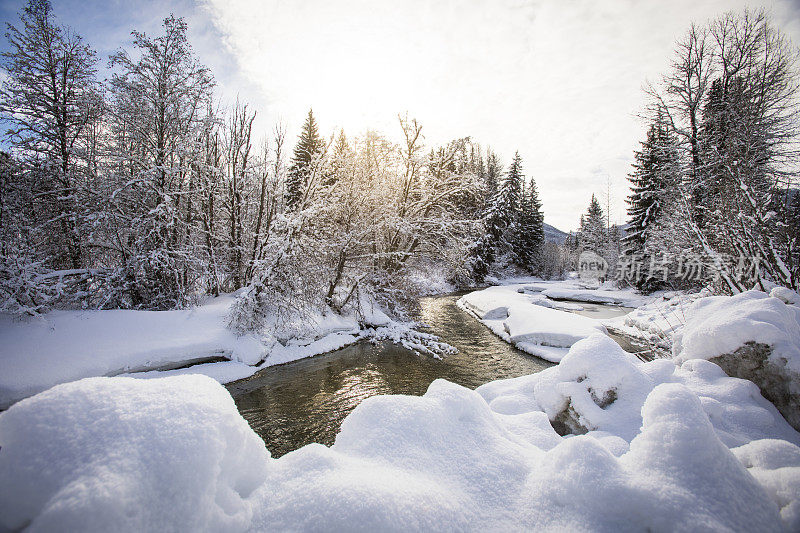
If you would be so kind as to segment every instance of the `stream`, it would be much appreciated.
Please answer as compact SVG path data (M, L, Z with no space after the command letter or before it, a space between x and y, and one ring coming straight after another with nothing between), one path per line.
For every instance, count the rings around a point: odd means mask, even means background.
M325 354L267 368L248 378L227 385L240 413L265 442L274 458L313 442L332 445L344 418L364 399L378 394L401 394L422 395L434 379L441 378L472 388L493 380L516 377L541 371L553 364L518 350L491 333L487 328L456 305L461 294L427 297L422 300L419 320L429 326L425 329L458 349L458 353L439 359L413 352L400 346L387 342L375 344L362 342ZM579 314L596 318L609 318L627 313L630 309L587 303ZM636 351L636 346L625 346L626 340L612 335L627 351Z

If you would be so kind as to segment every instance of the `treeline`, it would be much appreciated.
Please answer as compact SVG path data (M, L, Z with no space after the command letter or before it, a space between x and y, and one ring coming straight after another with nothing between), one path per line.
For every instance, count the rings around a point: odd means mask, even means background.
M420 123L400 116L401 143L395 143L375 131L350 139L342 131L326 139L310 110L294 150L287 147L285 127L279 124L265 140L253 128L256 112L241 101L224 108L214 98L214 78L191 51L184 20L169 16L157 38L135 31L132 49L118 51L109 58L110 78L99 80L97 54L76 33L56 23L48 1L32 0L7 32L9 51L2 55L6 78L0 90L0 111L9 128L5 137L13 149L0 160L0 294L2 311L31 314L58 307L166 309L190 305L204 295L240 291L230 322L238 330L252 330L273 319L289 322L309 309L356 310L365 302L376 302L400 316L435 276L463 286L481 281L490 269L511 266L542 273L548 263L536 184L523 176L519 155L505 173L495 154L464 137L440 147L426 148Z
M796 289L800 288L800 196L796 188L798 165L798 50L775 28L764 11L745 11L740 14L729 13L703 26L693 25L677 45L671 67L659 83L645 87L651 103L646 114L649 124L647 135L635 155L635 166L630 178L632 192L628 199L630 221L622 244L627 257L638 257L642 274L637 280L638 287L649 290L667 286L687 286L714 283L719 291L736 292L773 283ZM692 267L702 274L687 271L687 257L703 259ZM667 275L662 262L677 262Z

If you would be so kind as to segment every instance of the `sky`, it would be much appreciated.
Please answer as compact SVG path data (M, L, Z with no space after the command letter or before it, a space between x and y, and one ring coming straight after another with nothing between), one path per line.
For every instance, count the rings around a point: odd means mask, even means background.
M187 18L190 40L198 56L213 71L223 103L239 98L258 110L257 127L266 134L279 120L287 124L290 138L296 136L310 107L327 136L343 128L349 137L373 128L395 139L400 135L397 114L406 114L421 121L427 144L434 146L465 135L495 150L506 164L518 150L526 173L537 181L546 222L566 231L575 229L593 194L610 210L612 222L624 222L628 172L647 125L638 116L646 102L641 88L647 80L655 82L667 70L675 43L693 21L701 23L728 10L766 6L776 24L800 46L800 0L347 0L266 0L51 0L59 20L81 34L104 58L117 48L130 46L132 28L157 35L162 19L171 13ZM0 21L14 22L23 3L19 0L0 0Z

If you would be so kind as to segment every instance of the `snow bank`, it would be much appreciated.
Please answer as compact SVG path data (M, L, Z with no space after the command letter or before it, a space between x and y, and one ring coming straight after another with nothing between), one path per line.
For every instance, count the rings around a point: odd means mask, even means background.
M231 396L215 382L203 376L183 376L157 380L136 380L128 378L92 378L61 385L16 404L0 415L0 528L14 530L104 531L233 530L246 528L253 516L254 491L266 481L269 455L262 442L237 412Z
M227 296L211 300L208 304L192 309L162 312L119 310L91 311L54 311L43 316L22 320L0 315L0 407L5 407L14 401L46 389L58 383L94 376L112 375L126 372L178 366L221 356L249 365L257 364L266 356L271 340L249 336L239 337L225 327L224 319L233 297Z
M597 321L586 317L540 306L523 304L510 307L508 311L508 318L503 321L504 327L512 343L517 344L522 342L557 347L570 347L576 342L597 332L605 332L605 328Z
M442 380L435 381L424 396L378 396L367 399L346 418L332 448L312 444L273 460L238 414L227 392L209 378L186 376L148 381L119 378L95 378L60 386L10 407L0 418L0 528L10 528L135 531L148 530L543 530L747 530L774 531L798 529L799 437L749 382L727 377L711 362L694 360L678 368L668 359L641 364L603 335L597 334L574 345L561 364L537 374L488 384L474 391ZM550 421L561 416L576 426L560 437Z
M58 384L88 377L122 375L147 378L189 374L204 374L224 383L250 376L262 368L337 349L357 341L360 333L358 320L332 313L307 316L303 324L289 325L301 338L276 339L271 333L238 336L225 326L234 295L227 295L209 300L206 304L186 310L160 311L107 310L101 311L54 311L36 318L20 319L0 314L0 410L16 401ZM381 324L389 319L379 310L374 308L366 319ZM208 362L221 357L231 361Z
M543 295L549 298L557 300L582 301L594 303L602 303L620 305L630 300L617 291L591 290L582 290L558 288L550 288L542 291Z
M554 362L560 361L574 343L597 332L605 332L603 325L596 320L543 305L543 297L537 294L529 295L524 292L531 286L524 284L516 284L492 287L465 295L458 301L458 305L472 314L499 336L524 351Z

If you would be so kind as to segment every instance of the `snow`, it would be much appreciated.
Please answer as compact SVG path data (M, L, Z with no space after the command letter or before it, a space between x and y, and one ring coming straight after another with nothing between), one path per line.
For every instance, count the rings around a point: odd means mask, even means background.
M508 318L503 321L504 328L508 335L511 342L515 344L523 342L558 347L569 347L579 340L585 338L598 331L605 332L605 328L598 322L592 319L582 316L535 305L524 305L509 306L508 313Z
M623 316L602 320L603 324L607 327L632 337L640 339L668 354L671 350L674 334L682 328L686 320L686 312L693 302L700 298L708 296L708 292L701 292L689 294L678 292L660 292L652 294L648 301Z
M770 296L777 298L787 304L796 306L800 306L800 295L796 292L784 287L777 286L771 289Z
M746 467L748 471L765 489L781 510L781 517L788 531L800 531L800 460L800 448L785 441L774 439L764 439L751 442L742 446L731 450L740 462Z
M782 300L759 291L749 291L732 296L720 296L708 297L697 300L686 312L686 325L674 336L673 353L678 362L694 359L710 359L723 354L731 353L749 342L765 344L772 346L770 360L777 365L795 373L800 373L800 308L787 304Z
M262 486L267 476L269 453L239 414L229 393L210 378L195 375L153 380L137 380L129 378L92 378L61 385L16 404L0 416L0 529L18 530L26 527L32 531L91 531L242 530L253 519L253 491Z
M224 295L192 309L169 311L106 310L102 311L54 311L35 318L20 319L0 314L0 409L18 400L45 390L57 384L95 376L127 375L146 378L160 376L200 373L224 383L246 377L265 367L323 353L355 342L360 332L357 319L331 313L307 316L302 324L288 324L285 328L298 332L299 338L276 339L272 334L238 336L226 327L226 319L235 295ZM389 318L378 309L371 309L368 322L383 323ZM211 363L205 361L222 356L230 361ZM176 368L195 363L204 363L185 368Z
M632 289L617 289L610 281L600 285L582 281L577 279L563 280L543 281L536 278L513 278L504 281L500 284L507 286L513 286L520 292L538 294L553 301L571 301L618 305L628 307L637 307L647 302L649 298L640 294Z
M606 332L605 328L599 321L555 308L546 298L536 292L545 292L546 282L542 282L536 285L521 283L496 286L467 294L460 299L458 304L477 318L497 335L524 351L553 362L559 362L574 343L597 332Z
M668 360L641 363L599 332L574 344L560 364L537 374L487 384L473 391L440 379L432 383L424 396L376 396L363 401L345 420L332 448L314 443L274 460L237 412L225 389L204 376L178 376L161 379L92 378L59 386L18 403L0 416L0 529L64 529L88 531L195 530L259 531L268 530L596 530L600 531L685 530L797 530L800 500L800 438L750 382L725 376L715 364L697 359L678 366ZM575 431L559 436L550 419L573 420Z
M145 379L149 379L172 376L200 374L211 378L222 384L228 383L249 377L262 368L261 366L251 366L235 361L218 362L199 364L184 368L160 371L158 370L119 374L120 377L127 377Z

